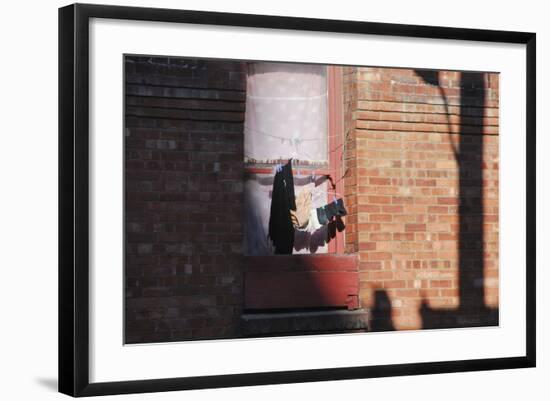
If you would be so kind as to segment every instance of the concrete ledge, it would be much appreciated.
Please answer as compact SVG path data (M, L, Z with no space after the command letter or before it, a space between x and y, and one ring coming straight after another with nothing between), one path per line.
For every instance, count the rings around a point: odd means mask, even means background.
M243 336L289 335L298 334L357 332L369 331L369 314L367 310L361 309L351 311L345 310L321 311L287 312L275 313L250 313L241 315L241 328Z

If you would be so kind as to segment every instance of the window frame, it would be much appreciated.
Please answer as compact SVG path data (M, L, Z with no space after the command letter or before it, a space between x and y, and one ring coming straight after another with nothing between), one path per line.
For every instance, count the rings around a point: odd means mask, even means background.
M336 231L336 236L328 244L328 253L316 254L269 255L256 256L244 255L243 279L244 283L244 310L248 313L258 310L274 310L281 309L338 307L352 310L360 308L359 291L358 253L345 253L345 236L344 231ZM344 137L343 68L338 66L327 66L327 87L328 93L327 116L327 169L309 168L299 165L294 168L294 175L328 175L328 185L344 199L344 164L345 144ZM251 165L245 167L245 174L272 174L272 167L258 167ZM333 195L328 193L327 202L332 201Z
M342 67L327 65L327 89L328 93L327 100L327 164L325 168L317 166L313 167L302 165L293 166L293 172L295 176L306 175L325 176L329 176L327 185L331 186L334 191L344 198L344 184L343 177L345 173L343 168L344 146L343 103L343 98ZM262 174L272 174L275 163L245 163L244 168L245 175ZM328 242L328 247L327 254L341 254L345 252L345 230L341 232L337 231L335 238ZM332 201L333 195L328 193L327 198L327 203ZM275 255L261 255L266 257Z

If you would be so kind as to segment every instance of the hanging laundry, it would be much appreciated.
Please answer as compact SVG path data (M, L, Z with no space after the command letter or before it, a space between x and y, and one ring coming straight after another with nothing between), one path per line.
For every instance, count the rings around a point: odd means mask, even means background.
M329 220L328 221L327 215L325 210L325 206L323 206L316 209L317 213L318 220L321 225L323 225L327 224Z
M322 227L318 219L317 210L315 207L310 210L310 214L308 224L306 228L306 232L307 231L311 234L313 233Z
M286 195L288 199L289 208L292 210L296 210L295 195L293 175L292 167L291 162L292 158L286 164L282 166L282 170L283 178L285 185L285 189Z
M337 232L341 232L345 229L345 225L341 216L337 216L335 220L337 230L339 231Z
M327 225L327 241L329 242L336 237L336 233L337 229L335 220L331 220Z
M337 208L335 202L328 203L330 204L325 205L325 209L327 220L330 221L338 214Z
M342 198L339 198L336 202L337 211L337 215L340 216L345 216L347 215L347 211L344 206L344 202Z
M275 254L292 254L294 243L294 228L291 217L291 210L295 211L296 209L292 168L290 159L287 164L283 166L281 170L276 172L273 182L272 197L268 230L268 236L271 240L273 244Z
M318 221L322 226L332 221L335 217L339 217L347 215L347 210L345 209L344 202L342 198L340 198L324 206L320 207L316 209L317 213Z
M304 228L308 225L311 208L312 200L312 196L310 188L304 188L301 192L296 199L296 210L290 210L291 217L294 227L299 229Z

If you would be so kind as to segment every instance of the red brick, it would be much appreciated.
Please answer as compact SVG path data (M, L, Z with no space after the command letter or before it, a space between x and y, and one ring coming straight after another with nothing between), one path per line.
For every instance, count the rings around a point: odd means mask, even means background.
M406 224L405 227L405 231L407 232L411 232L426 231L426 224Z

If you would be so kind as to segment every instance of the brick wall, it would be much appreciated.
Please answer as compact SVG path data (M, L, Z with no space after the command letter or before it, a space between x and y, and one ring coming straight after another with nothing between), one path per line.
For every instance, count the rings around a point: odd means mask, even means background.
M125 340L129 343L237 336L242 305L242 290L241 263L242 247L243 131L245 99L245 75L243 63L236 62L162 58L127 57L125 61L126 81L125 177L126 239L126 259Z
M498 74L488 74L346 67L343 72L345 152L344 156L346 215L345 252L359 254L361 306L370 311L372 330L475 326L498 324ZM242 335L243 281L243 139L246 78L243 63L211 60L127 57L125 63L126 79L125 182L126 238L125 271L126 282L125 337L127 343L234 337Z
M404 69L370 68L347 68L344 75L345 89L353 93L345 95L345 112L351 115L345 162L352 167L352 176L347 180L346 193L352 212L347 223L358 243L348 243L348 249L358 248L360 260L360 296L362 306L372 310L374 330L469 326L498 324L498 74L417 71Z

